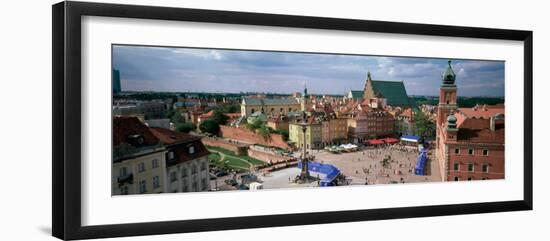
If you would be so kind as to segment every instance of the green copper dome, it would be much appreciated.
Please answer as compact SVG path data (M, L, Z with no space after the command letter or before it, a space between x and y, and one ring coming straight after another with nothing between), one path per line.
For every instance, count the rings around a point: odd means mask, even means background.
M456 126L457 119L454 115L453 112L455 111L452 111L447 118L447 128L450 129L455 129L457 125Z
M454 85L455 79L456 79L456 75L453 70L451 66L451 60L449 60L448 63L448 65L442 76L442 80L444 85Z

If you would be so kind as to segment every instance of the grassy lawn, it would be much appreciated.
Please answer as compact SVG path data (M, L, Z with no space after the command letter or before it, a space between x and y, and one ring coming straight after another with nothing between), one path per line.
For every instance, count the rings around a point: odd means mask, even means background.
M261 165L266 164L266 163L260 160L253 158L252 158L248 156L244 156L240 158L247 160L250 163L254 165Z
M241 160L233 158L233 157L226 156L225 160L223 161L229 166L237 169L241 169L248 170L249 168L249 164Z
M210 154L209 154L208 158L211 162L216 163L218 163L220 161L221 157L218 153L212 153Z
M249 166L248 162L249 163L253 165L261 165L266 163L262 161L257 159L246 156L239 156L234 153L234 152L223 148L210 146L207 146L207 149L223 153L225 156L225 161L224 159L225 164L234 168L243 169L244 169L248 170L250 166ZM209 156L209 159L216 163L223 164L219 163L220 159L221 158L219 154L215 153L214 153Z

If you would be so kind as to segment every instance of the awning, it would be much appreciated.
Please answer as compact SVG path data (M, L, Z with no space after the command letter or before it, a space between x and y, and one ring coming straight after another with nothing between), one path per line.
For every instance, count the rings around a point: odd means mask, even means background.
M392 144L390 143L395 143L399 142L399 139L393 138L386 138L382 139L384 142L388 143Z
M367 144L373 145L377 145L384 144L384 141L376 139L372 139L374 140L370 140L366 141L369 143Z
M404 135L400 137L401 141L415 142L419 142L420 138L419 136L411 135Z

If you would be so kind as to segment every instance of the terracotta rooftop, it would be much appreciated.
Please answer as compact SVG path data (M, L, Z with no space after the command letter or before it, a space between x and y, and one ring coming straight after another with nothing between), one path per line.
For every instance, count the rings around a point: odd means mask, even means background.
M166 145L170 145L182 143L186 143L196 141L202 139L198 136L196 136L185 133L169 130L170 129L161 128L153 127L155 128L150 128L151 133L163 143Z
M491 130L491 118L497 114L504 114L504 106L499 105L497 106L479 106L476 108L459 108L455 116L457 119L457 126L459 130L457 137L458 141L478 142L489 143L504 143L505 135L505 119L495 120L494 130Z
M143 145L154 145L158 144L159 140L150 130L147 126L140 121L137 117L132 117L118 116L113 118L113 145L116 146L125 143L131 144L128 138L134 135L141 135L144 139Z
M171 160L167 160L167 165L170 166L185 162L209 155L210 153L206 148L202 142L201 137L195 136L189 134L178 132L167 129L161 128L151 128L152 133L156 136L166 145L169 150L174 152L174 159ZM194 151L193 153L189 152L191 147L193 147Z
M399 114L399 116L411 118L413 118L413 113L412 108L407 108Z
M459 108L458 111L466 116L466 117L471 118L489 118L499 113L504 114L505 114L505 111L504 106L499 105L497 106L481 106L470 108Z

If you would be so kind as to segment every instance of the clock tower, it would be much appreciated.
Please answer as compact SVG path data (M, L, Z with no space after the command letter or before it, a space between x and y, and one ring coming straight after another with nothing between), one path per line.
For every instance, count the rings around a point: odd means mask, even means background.
M443 125L447 122L447 118L452 111L457 109L457 88L455 84L456 75L453 70L451 65L451 61L449 59L448 65L442 76L442 83L440 87L439 102L438 106L437 121L437 127L441 127Z

